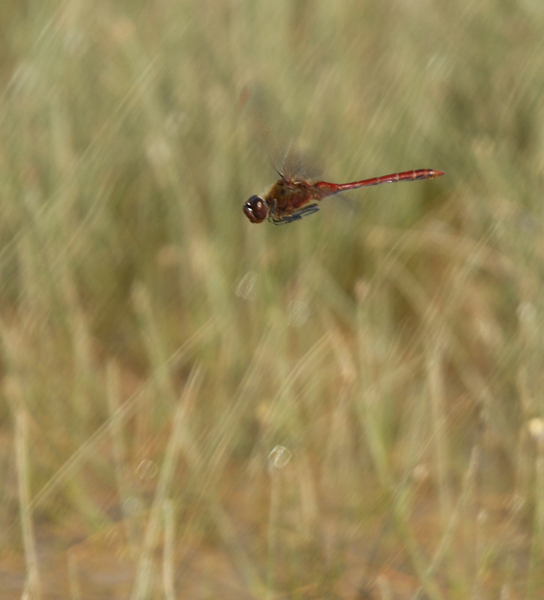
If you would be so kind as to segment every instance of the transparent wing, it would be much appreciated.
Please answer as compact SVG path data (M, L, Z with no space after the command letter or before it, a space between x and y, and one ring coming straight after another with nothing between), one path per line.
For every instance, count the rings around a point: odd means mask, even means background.
M308 150L301 151L295 141L300 139L299 133L283 109L280 102L272 91L260 82L255 81L245 85L240 98L240 117L244 127L248 133L255 149L259 155L268 157L268 161L279 175L293 180L308 179L315 179L321 175L322 169L318 167L318 163Z

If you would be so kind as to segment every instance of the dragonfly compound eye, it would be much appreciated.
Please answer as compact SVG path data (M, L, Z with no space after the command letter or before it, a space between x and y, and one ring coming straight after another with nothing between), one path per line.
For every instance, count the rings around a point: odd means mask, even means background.
M243 210L245 214L252 223L259 223L265 220L267 216L268 212L268 207L262 197L256 195L252 195L243 206Z

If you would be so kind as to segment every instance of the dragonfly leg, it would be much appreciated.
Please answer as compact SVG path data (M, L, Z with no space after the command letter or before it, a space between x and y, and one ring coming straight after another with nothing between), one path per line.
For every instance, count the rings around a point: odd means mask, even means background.
M284 216L280 218L274 217L272 218L272 222L276 225L282 225L296 221L301 219L318 211L321 208L316 204L311 204L304 207L296 211L289 215Z

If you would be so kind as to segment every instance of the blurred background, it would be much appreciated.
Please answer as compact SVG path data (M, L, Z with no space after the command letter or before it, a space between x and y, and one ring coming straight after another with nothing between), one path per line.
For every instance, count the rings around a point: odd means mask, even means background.
M363 0L132 0L3 0L0 9L0 594L2 598L388 599L544 599L544 341L543 336L544 4L536 0ZM324 166L323 178L338 183L423 167L447 172L439 179L372 188L324 201L321 212L287 227L250 223L240 209L248 196L262 192L277 178L262 142L285 139L285 129Z

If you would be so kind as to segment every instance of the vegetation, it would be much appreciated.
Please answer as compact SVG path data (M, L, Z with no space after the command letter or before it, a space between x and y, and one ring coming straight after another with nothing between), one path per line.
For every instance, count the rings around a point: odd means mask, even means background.
M544 598L544 340L543 335L544 9L539 2L295 0L25 1L4 0L0 9L0 362L0 589L2 598L157 598L522 599ZM262 142L284 137L286 125L325 167L325 177L337 183L421 167L447 171L441 179L373 188L326 201L318 214L284 227L249 224L240 206L275 180Z

